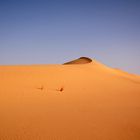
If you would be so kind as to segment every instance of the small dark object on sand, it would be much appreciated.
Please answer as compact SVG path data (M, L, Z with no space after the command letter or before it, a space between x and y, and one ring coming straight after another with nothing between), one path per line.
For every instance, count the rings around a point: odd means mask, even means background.
M59 91L62 92L64 89L62 86Z
M44 89L44 86L39 87L41 88L37 88L37 89L42 90Z

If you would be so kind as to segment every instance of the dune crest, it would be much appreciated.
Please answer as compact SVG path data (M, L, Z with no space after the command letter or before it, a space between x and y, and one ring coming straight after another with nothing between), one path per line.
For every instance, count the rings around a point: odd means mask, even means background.
M80 58L67 62L62 65L66 65L79 64L85 64L93 62L92 61L92 59L87 57L80 57Z

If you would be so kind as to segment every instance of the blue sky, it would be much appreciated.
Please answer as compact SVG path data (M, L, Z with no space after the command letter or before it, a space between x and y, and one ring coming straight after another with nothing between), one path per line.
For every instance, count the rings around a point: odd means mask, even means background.
M107 65L111 67L119 68L132 73L140 74L140 0L0 0L0 65L34 64L62 63L69 60L77 58L81 56L86 56L94 58Z

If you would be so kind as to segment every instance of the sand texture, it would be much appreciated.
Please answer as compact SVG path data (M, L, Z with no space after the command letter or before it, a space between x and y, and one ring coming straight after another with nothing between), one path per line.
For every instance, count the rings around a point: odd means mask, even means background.
M0 140L140 140L140 76L130 74L116 69L110 68L96 61L89 58L82 57L76 60L68 62L63 65L40 65L18 66L0 66Z

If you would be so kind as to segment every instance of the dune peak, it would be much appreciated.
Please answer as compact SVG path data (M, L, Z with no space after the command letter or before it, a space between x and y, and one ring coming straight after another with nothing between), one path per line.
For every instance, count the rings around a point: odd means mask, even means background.
M67 65L80 64L87 64L92 62L92 59L87 57L80 57L80 58L67 62L62 65Z

